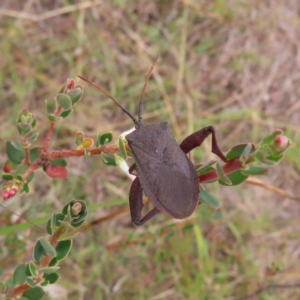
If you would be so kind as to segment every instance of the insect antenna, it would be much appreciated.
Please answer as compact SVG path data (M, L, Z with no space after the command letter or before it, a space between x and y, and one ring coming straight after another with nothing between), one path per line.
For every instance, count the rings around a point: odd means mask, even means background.
M142 92L139 104L138 115L138 121L141 121L142 119L143 100L147 85L148 85L148 82L153 71L155 65L159 57L159 54L158 54L153 63L150 69L146 78L146 79Z
M133 121L135 123L137 122L136 118L125 108L112 96L103 88L98 85L97 84L82 76L78 75L77 75L78 77L92 85L103 93L107 96L121 108L123 112L125 112Z

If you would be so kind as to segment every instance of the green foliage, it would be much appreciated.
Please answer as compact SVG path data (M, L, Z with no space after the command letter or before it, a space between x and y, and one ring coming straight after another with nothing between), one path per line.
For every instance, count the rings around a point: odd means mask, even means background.
M42 299L45 293L41 287L34 287L25 291L22 295L22 296L24 299L33 300L37 300Z
M26 272L26 264L20 264L15 270L13 276L13 281L15 285L22 284L25 282L27 277Z
M107 144L111 142L113 138L113 134L110 132L100 135L102 136L99 135L97 138L97 143L99 146L102 145Z
M24 299L41 299L45 293L42 288L35 285L39 283L43 286L54 283L58 280L59 276L57 272L60 268L58 265L59 261L63 260L70 252L72 245L72 241L70 237L74 238L79 233L75 230L84 222L87 215L87 209L84 201L73 200L64 207L61 213L54 213L52 217L47 224L47 231L51 234L50 239L43 237L39 238L36 243L33 252L33 261L19 265L15 270L12 280L6 282L6 287L7 291L10 295L14 295L15 292L18 293L18 285L27 284L27 289L23 292L22 297ZM44 258L47 255L53 258L51 260L45 267ZM73 225L76 224L76 229Z
M200 203L203 203L211 207L218 208L220 207L220 204L218 200L212 195L205 190L203 189L201 189L200 192Z
M12 141L7 141L6 144L6 148L7 156L10 157L8 158L14 162L14 163L19 164L22 162L25 157L25 152L21 145L16 142Z
M60 241L56 247L56 251L57 253L56 257L55 257L57 261L63 260L68 254L72 246L72 240L63 240L65 241Z

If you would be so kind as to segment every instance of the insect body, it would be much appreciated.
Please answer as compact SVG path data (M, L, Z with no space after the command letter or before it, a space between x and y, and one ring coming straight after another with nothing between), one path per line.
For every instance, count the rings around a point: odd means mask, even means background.
M80 75L79 77L99 89L110 98L132 119L135 124L136 130L125 137L130 147L135 163L129 170L131 174L135 169L138 175L134 180L130 189L129 200L132 221L137 225L142 225L154 216L161 211L170 216L175 218L182 219L191 215L195 209L198 203L200 193L198 176L192 163L188 158L186 154L196 147L201 145L204 140L208 135L212 134L212 152L219 156L223 161L227 162L227 160L220 150L218 146L214 129L212 126L206 127L190 135L179 145L177 143L168 126L167 122L150 125L145 123L142 119L142 115L143 97L150 77L158 57L157 56L148 74L144 86L139 104L138 119L137 119L106 91L101 87ZM154 206L154 208L141 219L141 213L143 206L142 197L144 192Z

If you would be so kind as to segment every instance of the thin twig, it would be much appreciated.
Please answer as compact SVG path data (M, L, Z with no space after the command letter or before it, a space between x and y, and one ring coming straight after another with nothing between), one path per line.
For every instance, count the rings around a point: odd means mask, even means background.
M264 182L256 178L252 177L248 177L245 182L255 185L260 186L271 191L284 197L288 198L292 200L300 200L300 197L297 197L288 193L285 191L277 187L270 184Z
M25 19L30 20L35 22L39 22L56 16L80 10L86 9L100 4L104 2L101 0L95 0L93 1L87 1L82 3L66 6L55 10L49 11L46 12L39 15L33 14L17 11L5 9L0 9L0 15L17 18L20 19Z

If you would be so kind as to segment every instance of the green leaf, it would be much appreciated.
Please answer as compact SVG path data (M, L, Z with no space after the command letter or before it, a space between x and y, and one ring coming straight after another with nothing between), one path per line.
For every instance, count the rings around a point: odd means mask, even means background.
M15 270L13 276L13 280L16 285L18 285L23 284L26 280L27 276L26 271L26 264L20 264Z
M36 142L37 139L39 135L39 133L37 132L33 133L31 133L26 135L26 136L24 137L29 139L30 146L31 145Z
M59 261L65 258L68 254L72 246L72 240L66 240L64 241L60 241L56 247L56 253L57 251L56 259Z
M248 175L244 175L241 170L238 170L226 175L231 182L230 186L231 185L237 185L241 183L246 180L249 176ZM228 184L220 182L220 184L227 186Z
M41 281L41 286L46 286L50 283L47 281L43 281L42 283Z
M58 259L57 261L56 257L53 257L48 266L51 267L56 266L58 263Z
M38 277L38 272L37 267L34 262L33 263L32 261L28 263L28 267L30 271L30 273L31 273L33 277Z
M28 277L26 280L27 284L31 287L35 287L35 283L33 279Z
M57 97L57 101L61 107L65 110L69 110L71 108L72 104L71 98L66 94L58 94Z
M67 94L70 98L72 102L72 105L75 105L80 99L83 93L83 90L82 89L77 87L77 88L74 89L67 93Z
M119 140L119 147L124 159L127 160L127 153L124 141L122 137L120 137Z
M212 160L202 165L195 165L196 173L197 171L198 175L202 175L208 173L213 170L215 169L211 167L218 161L214 160Z
M39 153L38 151L43 148L41 147L35 147L31 149L30 150L30 161L33 162L37 160L40 156L39 157Z
M255 154L255 159L261 163L271 166L275 164L275 162L271 160L269 160L266 156L266 154L262 151L257 151Z
M48 114L48 120L51 122L55 122L58 118L53 114Z
M54 266L52 267L47 267L39 269L39 271L44 273L46 274L50 274L55 272L59 270L61 268L59 267Z
M63 221L65 217L63 214L59 213L53 213L52 220L52 224L57 227L59 227L61 224L60 220L61 221Z
M244 169L241 170L241 173L245 175L258 175L265 174L268 170L266 168L254 166L249 166L248 168Z
M25 156L25 152L21 145L13 141L7 141L6 144L6 149L7 155L11 161L12 160L15 163L19 164L24 160Z
M114 158L112 158L102 153L100 154L102 155L100 155L103 162L107 165L113 166L117 166L117 165Z
M77 132L76 133L75 140L75 144L78 146L82 144L84 136L83 132L79 131Z
M73 110L74 109L70 109L68 110L67 110L61 113L60 116L60 117L65 118L70 115Z
M252 144L250 143L248 143L246 147L244 149L240 157L240 160L242 164L242 166L245 166L252 151Z
M220 206L220 204L218 200L212 195L205 190L201 189L200 194L200 201L205 204L212 207L217 208L221 207Z
M46 226L46 230L49 235L50 235L54 234L52 232L51 223L51 219L49 219Z
M231 182L227 175L225 173L222 167L218 162L216 165L216 170L219 178L218 182L224 185L231 185Z
M38 300L42 299L45 293L41 287L34 287L25 291L22 295L22 296L27 298L29 300Z
M101 135L99 134L97 134L95 142L95 146L98 147L102 146L101 145Z
M26 263L26 265L25 272L27 276L31 276L32 274L29 267L29 263Z
M17 126L20 136L21 135L23 136L32 130L32 125L27 123L19 122L18 121Z
M6 181L10 180L13 180L14 178L14 176L13 175L8 173L4 173L3 175L2 173L2 179L4 180L8 180Z
M111 142L113 138L113 134L111 132L107 132L109 133L106 133L100 136L100 145L103 145Z
M16 173L15 178L21 182L24 182L24 179L22 175L21 174L17 174Z
M56 252L54 248L47 239L43 237L39 239L40 242L46 253L48 253L50 255L55 257L56 256Z
M52 165L59 165L65 167L69 164L68 163L66 159L64 158L60 158L53 160L49 163Z
M45 276L45 280L49 282L51 284L55 283L59 278L59 274L55 273L50 273L52 274L48 274Z
M26 182L23 186L23 188L24 192L29 193L30 189L28 184Z
M46 255L46 252L43 247L41 243L40 244L40 240L38 240L35 245L34 249L33 256L34 261L39 262L41 258L45 255Z
M248 147L248 144L241 144L237 145L230 150L229 151L226 155L226 158L230 160L231 159L237 158L241 156L243 153L246 147ZM254 152L255 151L255 147L253 143L252 146L250 153Z

